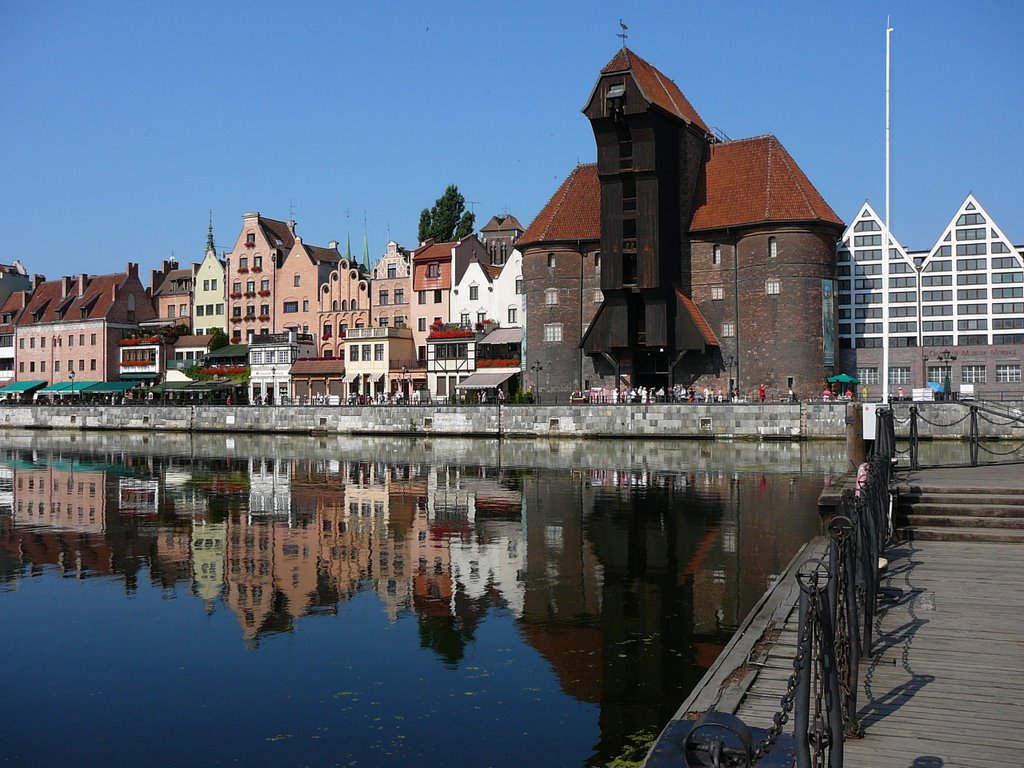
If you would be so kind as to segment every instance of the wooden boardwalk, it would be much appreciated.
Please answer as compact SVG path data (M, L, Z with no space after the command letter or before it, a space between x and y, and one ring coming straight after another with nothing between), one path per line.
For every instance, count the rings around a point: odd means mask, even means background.
M862 663L858 707L865 738L845 742L845 765L854 768L881 766L897 768L1019 768L1024 765L1024 545L947 542L912 542L886 551L891 563L882 586L899 591L898 599L882 603L876 623L876 656Z

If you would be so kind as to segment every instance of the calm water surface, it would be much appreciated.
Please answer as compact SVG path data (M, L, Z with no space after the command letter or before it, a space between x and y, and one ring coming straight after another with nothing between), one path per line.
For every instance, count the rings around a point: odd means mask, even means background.
M0 763L19 765L516 766L599 766L623 751L631 734L660 729L715 658L737 625L802 543L819 531L814 500L831 475L845 471L842 444L493 441L96 434L4 433L0 451L0 613L3 638Z

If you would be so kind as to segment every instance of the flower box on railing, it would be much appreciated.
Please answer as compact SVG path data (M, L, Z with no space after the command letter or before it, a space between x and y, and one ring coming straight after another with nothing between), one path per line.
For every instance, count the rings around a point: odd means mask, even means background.
M245 315L244 320L248 321L252 321L256 319L256 315Z
M249 271L248 267L239 267L238 269L238 273L248 273Z
M254 248L256 244L254 241L248 241L244 244L246 248Z
M427 340L440 339L463 339L474 338L474 331L463 329L452 329L441 328L437 329L432 329Z
M266 297L270 295L271 291L267 289L263 289L259 291L258 290L258 295L262 297Z
M254 273L260 273L263 271L261 266L255 266L250 270Z
M123 360L119 363L121 367L147 367L156 365L156 360Z
M245 297L250 298L255 297L256 294L255 291L246 291L244 294Z
M476 362L476 368L521 368L521 361L512 357L507 359L478 359Z
M126 346L135 346L160 343L161 339L159 336L153 336L151 337L140 338L122 339L118 341L118 345L123 347Z
M258 318L259 320L264 322L269 321L270 317L269 315L260 315Z
M229 297L233 299L238 299L242 297L242 293L240 292L233 292L229 294Z

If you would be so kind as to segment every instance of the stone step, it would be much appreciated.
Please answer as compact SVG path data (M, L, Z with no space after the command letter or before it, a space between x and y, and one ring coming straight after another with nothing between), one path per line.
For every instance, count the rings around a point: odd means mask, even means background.
M942 516L1024 518L1024 506L983 503L906 503L900 502L897 508L897 513L902 516L915 515L937 515Z
M938 541L1003 543L1024 544L1024 530L1011 530L984 528L938 527L925 527L915 528L899 528L895 531L898 539L905 541Z
M992 495L1019 496L1024 496L1024 468L1021 468L1021 487L998 486L994 487L956 487L936 485L927 485L900 483L892 489L902 496L908 494L924 494L986 496Z
M972 504L1001 505L1019 508L1024 510L1024 495L1015 495L999 493L983 494L970 494L958 492L954 493L908 493L898 495L899 506L906 504L914 505L923 504Z
M1014 517L1010 518L1000 517L966 516L921 515L916 514L907 516L906 525L914 527L929 527L933 528L944 527L965 528L969 527L984 528L996 528L1008 530L1024 530L1024 517Z

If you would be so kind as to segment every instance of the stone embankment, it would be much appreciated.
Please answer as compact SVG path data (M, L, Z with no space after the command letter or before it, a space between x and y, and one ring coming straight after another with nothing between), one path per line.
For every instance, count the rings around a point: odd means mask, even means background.
M0 428L21 429L122 430L257 433L506 437L585 438L806 440L811 439L844 440L860 403L740 404L546 405L315 406L239 407L205 405L183 406L114 405L10 406L0 408ZM964 405L938 402L923 408L918 430L922 439L964 439L967 434ZM1007 426L984 420L980 421L982 439L1024 439L1024 425L1018 423ZM896 409L898 423L907 411L902 403ZM908 427L905 421L898 426L898 434L904 437Z

